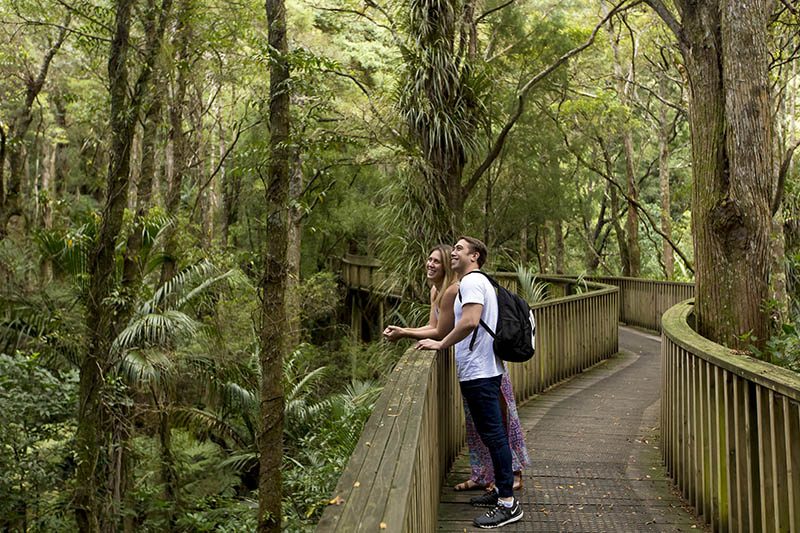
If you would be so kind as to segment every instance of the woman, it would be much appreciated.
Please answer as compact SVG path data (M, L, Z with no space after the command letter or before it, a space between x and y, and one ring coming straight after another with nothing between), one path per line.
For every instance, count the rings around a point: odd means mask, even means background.
M388 326L383 333L386 340L395 341L401 338L421 339L430 338L441 340L454 328L454 316L453 305L458 293L458 281L450 266L451 247L447 245L437 245L430 252L426 264L426 275L431 286L430 297L431 307L428 324L418 328L403 328L396 326ZM470 452L471 474L470 479L456 485L455 490L459 491L485 488L492 491L494 483L494 475L490 453L479 437L466 402L464 403L466 430L466 438ZM521 469L530 465L511 385L506 366L506 372L503 376L501 386L504 421L508 434L509 444L511 449L514 474L514 491L522 488Z

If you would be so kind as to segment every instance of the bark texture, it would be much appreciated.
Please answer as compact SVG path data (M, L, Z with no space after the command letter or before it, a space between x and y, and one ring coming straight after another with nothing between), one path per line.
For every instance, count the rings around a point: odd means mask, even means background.
M769 294L771 214L770 210L775 177L772 161L773 152L768 69L767 29L769 8L767 0L679 0L675 4L680 14L681 21L659 0L647 0L676 35L685 61L690 88L690 117L694 182L693 193L693 231L696 268L696 310L699 333L710 339L734 347L745 348L757 337L756 345L762 345L768 334L768 317L761 309Z
M24 214L22 188L25 171L25 138L29 130L33 118L32 111L33 104L43 88L52 61L64 42L68 31L69 20L68 18L55 41L45 54L40 64L36 75L31 74L25 81L25 95L22 105L16 112L11 122L7 144L4 132L1 155L8 157L9 174L4 184L0 173L0 238L5 237L8 224L13 216L20 216ZM0 157L0 168L5 164L5 157Z
M280 531L281 517L281 474L284 397L282 377L282 359L286 344L287 326L285 304L285 291L288 272L287 261L288 226L289 153L288 147L290 115L289 94L287 83L290 74L287 59L286 13L284 0L267 0L265 6L269 26L268 41L274 57L270 63L270 102L269 106L270 150L267 173L267 220L265 249L265 270L260 289L262 299L260 333L261 351L261 396L260 400L261 426L258 442L260 459L258 531L262 533Z
M109 385L116 381L113 375L115 362L112 356L111 347L119 328L125 321L126 311L112 303L109 297L115 286L116 248L128 199L131 145L143 95L148 91L155 58L163 37L166 19L171 7L171 0L162 0L159 10L150 10L145 25L150 32L144 56L145 60L130 97L127 68L131 20L135 0L116 0L114 34L109 52L108 70L110 98L110 155L104 205L95 249L89 261L89 288L86 308L87 351L81 363L77 420L76 451L78 458L75 495L72 503L80 532L112 532L120 529L121 509L127 487L130 430L126 408L120 407L117 396L126 393ZM155 17L159 13L158 25Z

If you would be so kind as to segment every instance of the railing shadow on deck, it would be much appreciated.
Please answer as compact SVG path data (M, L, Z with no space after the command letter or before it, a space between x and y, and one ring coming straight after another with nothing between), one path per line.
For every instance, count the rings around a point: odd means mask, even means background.
M360 439L337 485L332 501L339 502L328 506L317 527L317 531L435 531L439 494L446 472L464 444L463 408L451 350L434 353L409 349L404 354L392 373L363 431ZM522 402L556 383L573 375L616 353L618 349L619 290L615 287L587 281L588 292L555 298L532 306L537 326L535 358L523 364L510 364L510 375L518 402ZM572 279L540 277L557 292L566 293L576 286ZM497 275L501 282L514 289L515 277L508 275Z
M661 415L662 454L669 473L683 494L715 531L764 532L800 532L800 376L795 373L735 352L702 337L693 330L693 300L688 300L669 309L663 316Z

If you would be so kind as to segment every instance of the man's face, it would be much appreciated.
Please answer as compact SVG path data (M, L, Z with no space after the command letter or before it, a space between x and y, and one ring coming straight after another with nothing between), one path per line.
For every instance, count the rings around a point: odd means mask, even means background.
M470 265L477 262L478 252L470 252L470 246L465 240L461 239L455 244L451 253L451 266L454 271L458 273L465 272Z

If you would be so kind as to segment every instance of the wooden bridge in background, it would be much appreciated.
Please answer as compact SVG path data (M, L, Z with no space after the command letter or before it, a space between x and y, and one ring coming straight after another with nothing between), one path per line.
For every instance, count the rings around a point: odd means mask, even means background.
M525 472L525 488L518 493L525 513L523 520L504 529L510 531L684 531L696 530L800 532L800 377L791 372L732 352L701 337L692 330L692 284L625 278L596 278L580 284L570 277L541 277L548 285L548 300L532 306L537 322L536 357L527 363L509 365L532 465ZM451 352L420 352L407 350L390 376L333 495L333 500L318 525L317 531L466 531L479 511L468 504L470 493L454 493L452 486L468 477L469 467L464 444L463 411ZM375 286L390 295L374 261L346 257L342 262L342 277L347 285L363 291ZM495 277L516 290L516 275L499 274Z

